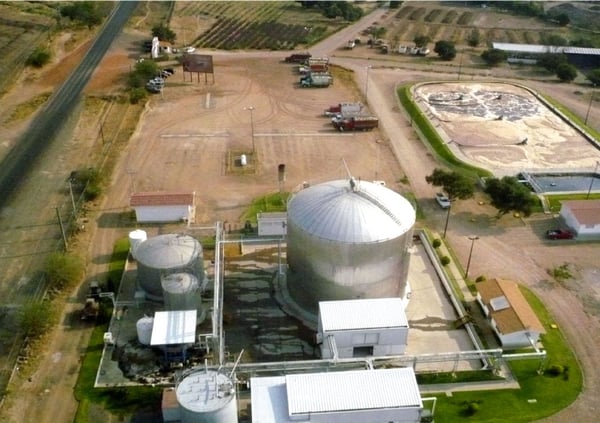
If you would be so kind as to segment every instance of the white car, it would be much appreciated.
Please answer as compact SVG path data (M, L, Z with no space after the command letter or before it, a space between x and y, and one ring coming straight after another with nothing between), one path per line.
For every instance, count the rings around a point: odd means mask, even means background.
M441 193L436 193L435 198L436 202L438 203L441 208L446 209L451 207L451 203L450 200L445 194Z

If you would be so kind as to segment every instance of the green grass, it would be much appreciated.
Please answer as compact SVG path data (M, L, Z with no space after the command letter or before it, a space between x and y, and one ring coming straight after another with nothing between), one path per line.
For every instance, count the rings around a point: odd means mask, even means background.
M570 110L554 99L546 95L541 95L544 101L545 101L561 112L565 116L579 126L585 129L595 140L596 147L600 147L600 132L591 127L587 126L582 118L575 114Z
M242 216L242 220L248 220L253 223L257 222L256 214L263 212L283 212L287 211L287 201L290 195L291 194L286 192L282 193L277 192L266 195L253 200L248 209Z
M128 255L130 246L128 238L124 238L117 241L114 246L111 261L109 264L108 281L108 286L105 288L109 291L116 292L120 282L125 265Z
M559 329L550 327L555 322L540 300L529 290L521 285L521 290L548 332L542 338L547 354L546 369L554 364L558 364L569 370L565 373L557 376L537 373L541 363L537 360L524 360L510 362L510 366L522 389L512 390L482 391L472 392L454 392L451 398L444 395L435 395L438 399L435 415L435 423L450 423L471 420L480 423L501 423L508 422L515 423L536 421L564 409L574 401L582 390L583 380L580 367L574 355ZM472 402L479 404L479 409L471 418L466 415L466 406Z
M587 194L560 194L556 195L544 195L548 203L549 207L552 212L559 212L561 207L561 202L569 200L583 200L588 199ZM592 193L589 195L589 199L600 199L600 193Z

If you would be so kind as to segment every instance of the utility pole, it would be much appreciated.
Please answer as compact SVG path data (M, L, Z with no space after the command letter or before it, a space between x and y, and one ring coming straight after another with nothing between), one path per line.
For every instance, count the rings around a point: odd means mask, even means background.
M65 230L60 213L59 207L55 207L56 212L63 240L65 248L66 251L68 247L68 243L66 235Z
M471 262L472 255L475 241L479 239L479 237L477 236L471 236L473 237L468 237L469 240L471 240L471 244L468 259L465 274L465 279L467 279Z

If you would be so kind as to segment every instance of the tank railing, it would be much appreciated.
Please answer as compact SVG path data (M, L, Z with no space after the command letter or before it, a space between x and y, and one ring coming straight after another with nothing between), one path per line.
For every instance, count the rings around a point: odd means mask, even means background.
M371 202L377 206L382 210L396 223L401 226L404 226L404 223L384 205L377 199L368 193L359 189L354 191L355 193Z

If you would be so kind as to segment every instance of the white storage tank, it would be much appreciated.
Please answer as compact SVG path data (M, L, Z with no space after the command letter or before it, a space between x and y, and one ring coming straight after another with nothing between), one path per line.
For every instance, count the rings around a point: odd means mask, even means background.
M302 190L293 196L288 205L288 230L287 259L289 267L288 288L296 303L316 313L319 301L345 300L365 298L405 297L410 256L408 250L411 245L416 213L411 203L399 194L379 184L352 179L338 180L315 185Z
M140 344L148 346L151 344L152 333L153 329L154 321L154 317L145 316L141 318L136 322L137 337Z
M198 310L198 315L201 315L201 299L199 282L197 277L189 273L176 273L163 276L162 281L163 296L166 311L187 310Z
M138 284L150 300L163 301L162 277L169 274L182 272L189 273L198 278L204 274L202 249L201 244L191 236L176 234L166 234L150 238L139 245L136 250Z
M179 403L182 423L238 423L236 394L233 381L225 374L210 370L202 370L190 374L180 381L176 389L176 396Z
M138 230L131 231L129 234L130 251L134 259L136 259L136 254L135 254L138 246L143 242L147 240L147 234L144 230L136 229Z

